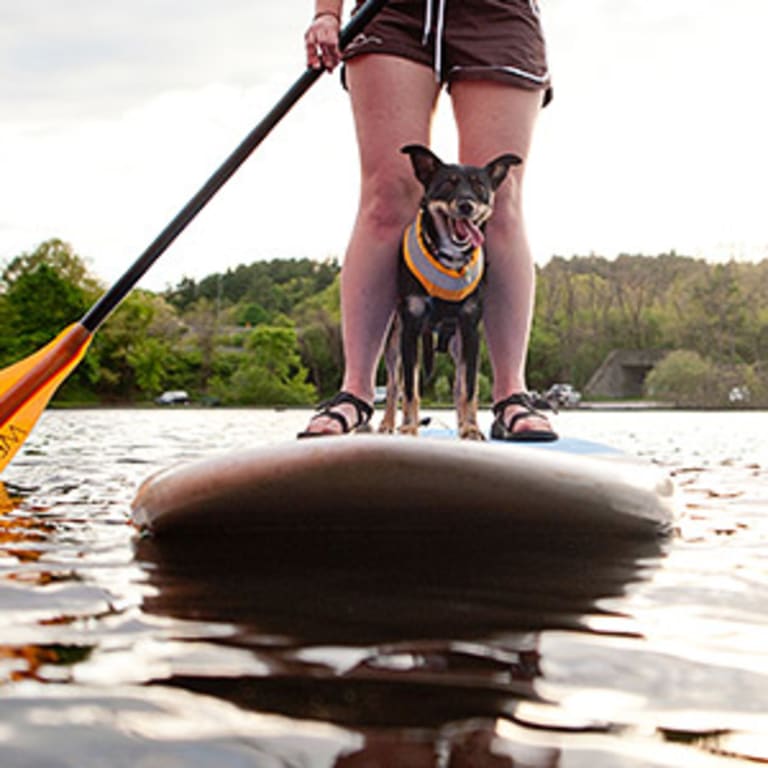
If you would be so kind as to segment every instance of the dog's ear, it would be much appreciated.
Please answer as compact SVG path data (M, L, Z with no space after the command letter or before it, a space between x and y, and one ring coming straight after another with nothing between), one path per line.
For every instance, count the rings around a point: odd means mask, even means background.
M429 149L421 145L408 145L401 148L401 152L409 155L417 178L426 189L429 186L437 170L443 166L443 162Z
M511 153L507 153L498 157L490 162L485 166L485 170L489 177L493 189L496 190L502 183L506 177L510 167L519 165L523 162L521 158Z

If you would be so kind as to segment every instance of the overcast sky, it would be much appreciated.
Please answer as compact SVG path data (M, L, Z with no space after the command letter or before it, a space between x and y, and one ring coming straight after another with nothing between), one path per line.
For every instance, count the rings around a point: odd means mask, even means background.
M101 280L109 284L123 272L303 71L302 35L311 14L312 0L0 0L0 264L52 236L68 240ZM712 259L759 259L768 257L768 122L764 100L768 55L763 37L768 26L768 0L541 0L556 98L542 115L527 173L526 208L535 259L542 264L554 255L677 252ZM186 275L197 277L262 258L342 255L357 201L356 153L347 100L334 75L317 84L141 282L158 290ZM435 148L448 159L456 156L446 99L435 130Z

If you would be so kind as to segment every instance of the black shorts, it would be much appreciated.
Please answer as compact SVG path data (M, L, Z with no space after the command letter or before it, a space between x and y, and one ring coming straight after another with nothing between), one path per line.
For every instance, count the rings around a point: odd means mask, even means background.
M375 53L399 56L433 68L439 81L448 85L459 80L486 80L505 83L530 90L542 90L544 105L551 99L551 85L546 56L546 49L536 0L390 0L383 9L345 49L343 57L347 61L359 55Z

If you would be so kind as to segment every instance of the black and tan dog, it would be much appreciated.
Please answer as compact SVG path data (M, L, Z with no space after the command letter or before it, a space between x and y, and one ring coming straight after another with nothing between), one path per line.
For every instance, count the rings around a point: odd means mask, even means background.
M402 388L403 418L400 432L416 435L419 425L418 365L420 340L423 348L424 366L428 375L432 368L433 338L436 334L438 351L449 349L456 364L454 391L459 437L467 439L484 439L477 423L477 393L479 342L478 326L482 309L482 288L485 272L484 227L493 210L494 193L505 179L510 167L523 162L514 154L504 154L482 167L444 163L426 147L411 144L401 150L410 156L415 174L425 191L417 218L404 232L398 275L398 303L385 354L388 381L385 413L379 429L384 432L394 432L397 404Z

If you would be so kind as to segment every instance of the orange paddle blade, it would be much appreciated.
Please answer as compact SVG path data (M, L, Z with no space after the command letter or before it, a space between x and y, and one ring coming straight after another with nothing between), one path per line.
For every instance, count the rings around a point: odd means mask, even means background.
M79 322L71 325L46 346L29 357L0 371L0 472L4 469L27 438L39 417L58 387L83 358L93 335Z
M15 506L3 483L0 482L0 516L4 515L12 511Z

